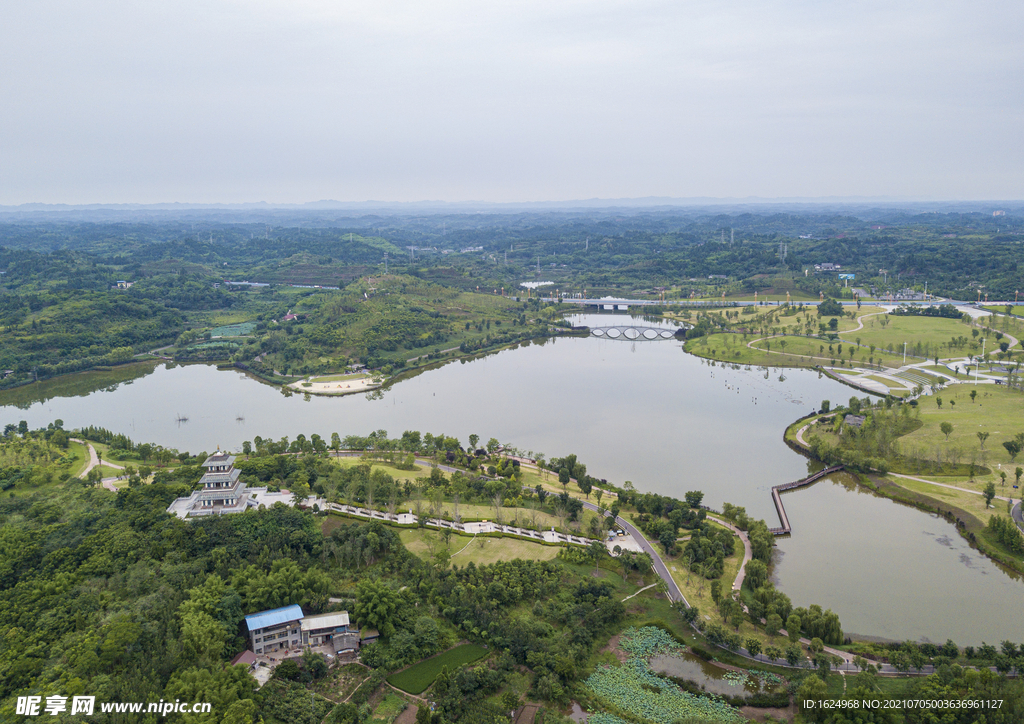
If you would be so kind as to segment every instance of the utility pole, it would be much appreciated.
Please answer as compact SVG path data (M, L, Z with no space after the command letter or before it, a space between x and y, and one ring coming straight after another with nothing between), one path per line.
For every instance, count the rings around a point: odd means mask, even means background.
M903 363L904 367L906 363L906 351L907 343L905 340L904 345Z
M986 338L982 338L983 346L983 353L981 359L976 360L976 370L975 368L976 374L975 385L979 384L978 383L978 379L980 366L980 362L984 359Z

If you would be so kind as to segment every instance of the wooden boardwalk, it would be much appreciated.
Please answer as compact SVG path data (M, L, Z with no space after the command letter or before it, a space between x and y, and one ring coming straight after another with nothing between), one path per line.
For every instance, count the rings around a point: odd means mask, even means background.
M776 536L789 535L792 531L781 497L781 493L809 485L820 479L843 469L843 465L835 465L824 469L805 478L797 481L772 487L771 494L781 523L781 527L770 528L769 532Z

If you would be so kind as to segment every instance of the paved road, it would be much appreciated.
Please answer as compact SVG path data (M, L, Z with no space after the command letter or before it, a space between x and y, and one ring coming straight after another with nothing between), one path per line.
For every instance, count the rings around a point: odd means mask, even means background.
M1024 515L1022 515L1022 501L1020 501L1012 508L1011 514L1014 520L1020 529L1024 532Z
M676 601L682 600L688 607L689 605L654 545L632 524L621 517L617 517L616 522L634 538L644 551L650 555L656 573L666 584L670 601ZM585 508L595 512L599 512L599 506L584 499L583 504Z

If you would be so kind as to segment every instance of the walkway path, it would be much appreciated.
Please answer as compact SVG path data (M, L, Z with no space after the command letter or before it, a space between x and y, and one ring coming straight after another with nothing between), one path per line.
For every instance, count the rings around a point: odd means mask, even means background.
M708 518L715 521L731 530L736 535L740 538L744 546L744 555L738 572L732 587L733 591L740 592L745 578L747 565L752 558L752 549L748 535L737 527L730 523L714 516L708 515Z
M940 483L935 481L913 476L902 474L888 473L894 477L912 480L950 489L977 495L985 495L980 491L964 488L948 484ZM1004 496L995 496L995 499L1005 501L1012 499Z
M79 474L82 479L93 469L101 465L116 469L123 470L125 467L108 461L102 463L96 450L92 444L84 440L76 438L68 438L73 442L86 445L88 449L90 457L90 461L84 470ZM119 478L112 477L101 479L101 483L105 489L115 492L118 490L112 483Z
M919 477L909 475L893 473L888 473L893 477L908 479L950 489L982 496L983 492L940 482ZM797 441L806 447L810 446L804 437L804 433L810 426L810 424L804 426L797 432L796 437ZM995 496L995 499L1004 501L1013 499L1005 496ZM1020 513L1020 504L1018 503L1016 511L1019 516ZM1019 521L1023 526L1024 521Z

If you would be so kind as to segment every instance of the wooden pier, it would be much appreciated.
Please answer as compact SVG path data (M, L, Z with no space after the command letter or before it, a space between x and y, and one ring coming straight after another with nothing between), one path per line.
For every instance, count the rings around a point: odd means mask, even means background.
M843 465L835 465L824 469L805 478L797 481L772 487L771 493L782 527L770 528L769 532L775 536L789 535L792 531L781 497L781 493L809 485L820 479L843 469Z

